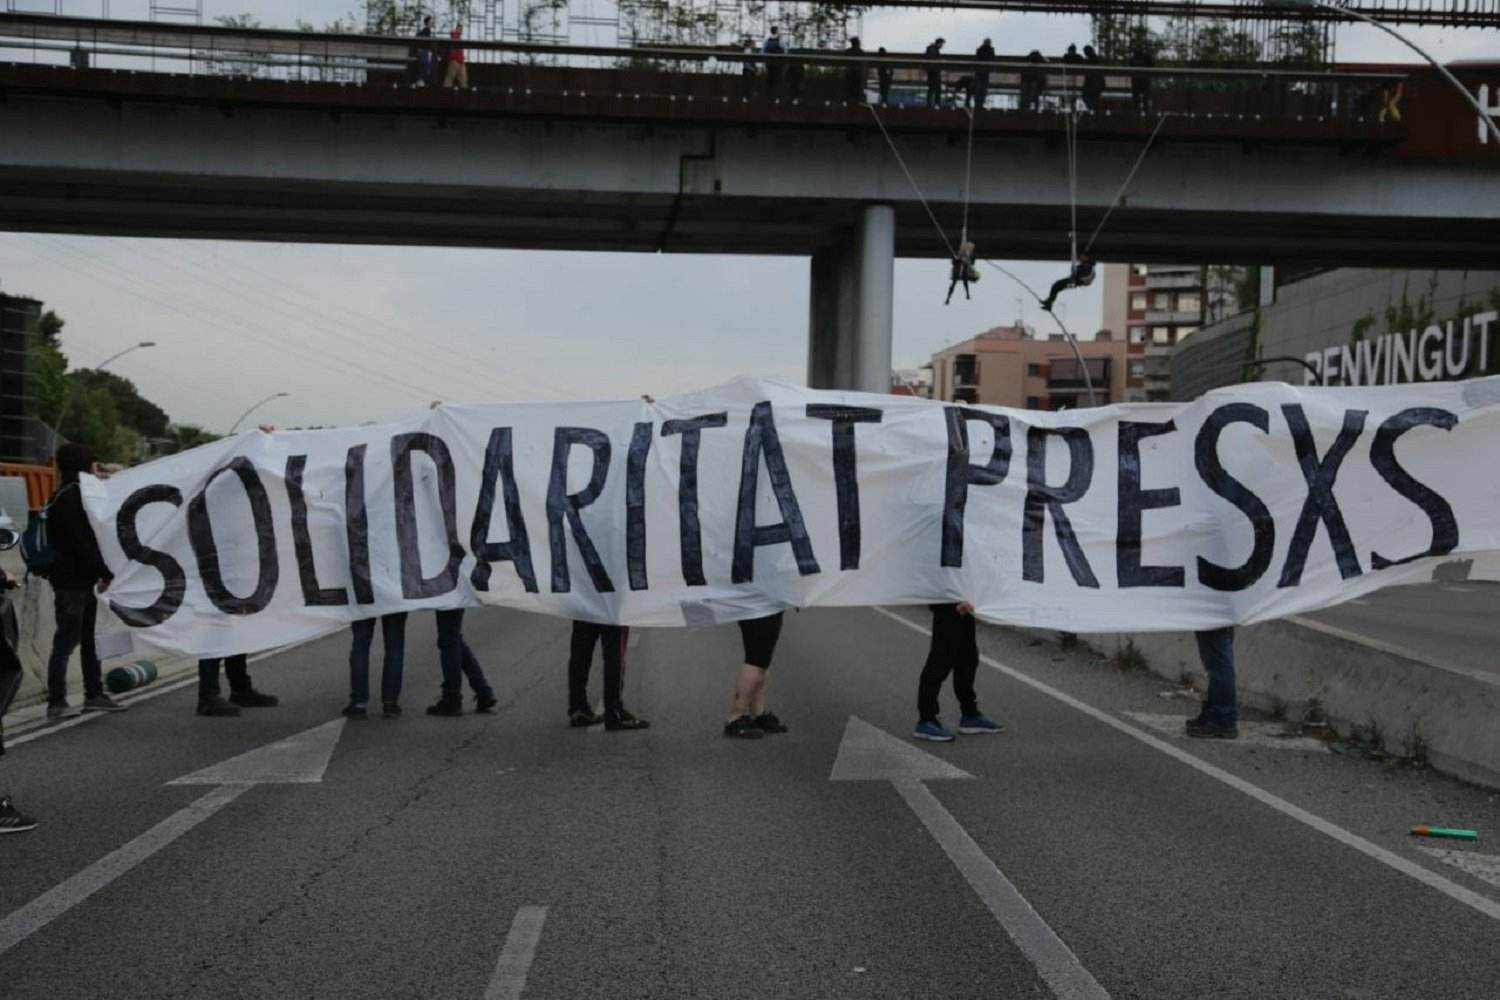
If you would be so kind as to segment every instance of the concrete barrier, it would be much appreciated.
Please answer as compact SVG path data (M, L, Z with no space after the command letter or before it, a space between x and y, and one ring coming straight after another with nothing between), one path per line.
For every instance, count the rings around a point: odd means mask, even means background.
M1500 788L1500 676L1436 660L1308 619L1292 618L1237 629L1235 646L1238 689L1242 704L1263 712L1285 711L1295 719L1315 702L1335 730L1344 734L1356 729L1381 743L1386 752L1408 757L1424 757L1434 770L1489 788ZM1175 682L1189 676L1201 691L1204 677L1192 633L1109 634L1082 635L1081 640L1111 658L1129 645L1139 652L1150 672Z

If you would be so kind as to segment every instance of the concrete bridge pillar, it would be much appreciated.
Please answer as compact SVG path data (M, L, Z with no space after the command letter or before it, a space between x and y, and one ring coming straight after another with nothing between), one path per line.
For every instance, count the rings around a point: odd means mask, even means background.
M813 388L850 389L882 393L889 392L891 367L895 234L895 213L891 205L875 204L864 207L859 225L843 243L814 252L810 270L810 295L808 385Z

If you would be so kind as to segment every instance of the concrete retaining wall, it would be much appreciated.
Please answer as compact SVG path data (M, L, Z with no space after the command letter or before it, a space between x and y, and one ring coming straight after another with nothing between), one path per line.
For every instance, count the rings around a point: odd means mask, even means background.
M1387 752L1408 756L1421 749L1434 770L1486 787L1500 788L1500 676L1415 659L1316 622L1288 619L1237 629L1235 648L1239 696L1243 705L1268 713L1280 707L1296 718L1316 699L1334 729L1345 733L1356 727L1378 734ZM1205 680L1191 633L1109 634L1081 636L1089 645L1111 657L1129 641L1143 655L1152 673L1175 682L1188 674L1200 690Z

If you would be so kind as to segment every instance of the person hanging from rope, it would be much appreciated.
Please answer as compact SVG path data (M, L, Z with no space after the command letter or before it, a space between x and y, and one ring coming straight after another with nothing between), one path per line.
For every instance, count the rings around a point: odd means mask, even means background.
M962 283L966 300L970 299L970 283L979 281L980 275L974 264L975 246L972 242L966 240L961 243L957 254L953 257L950 273L950 284L945 301L945 305L950 303L953 294L957 286Z
M1059 294L1068 288L1085 287L1091 284L1095 275L1095 266L1088 254L1080 255L1068 276L1057 280L1052 285L1048 295L1041 305L1042 310L1050 312Z

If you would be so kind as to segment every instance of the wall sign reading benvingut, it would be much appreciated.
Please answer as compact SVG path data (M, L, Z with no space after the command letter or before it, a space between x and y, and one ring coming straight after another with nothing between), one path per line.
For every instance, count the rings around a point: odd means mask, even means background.
M1310 366L1304 376L1304 384L1343 385L1380 385L1452 379L1484 374L1490 371L1491 329L1500 332L1500 312L1492 310L1430 323L1422 327L1365 338L1307 353L1303 356Z

